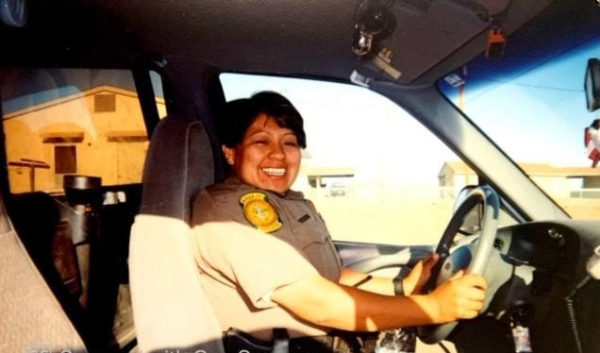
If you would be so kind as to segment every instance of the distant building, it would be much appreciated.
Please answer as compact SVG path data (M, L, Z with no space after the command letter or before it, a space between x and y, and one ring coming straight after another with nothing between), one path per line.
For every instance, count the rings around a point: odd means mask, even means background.
M135 183L140 181L148 143L147 133L138 98L135 92L111 86L100 86L82 92L5 114L3 122L6 139L6 146L11 192L15 193L36 190L61 192L64 174L74 174L100 176L104 185ZM165 105L163 99L156 99L160 116L165 116Z
M558 167L547 164L527 163L522 163L518 166L537 184L547 192L553 196L560 197L569 197L600 198L600 168L578 167ZM448 189L456 196L456 192L466 185L477 183L477 174L463 162L458 161L444 163L438 174L439 185Z
M306 179L305 181L297 182L296 187L305 192L310 192L312 188L318 195L333 196L346 196L351 192L353 180L355 173L355 168L344 166L315 166L307 162L303 162L298 180Z

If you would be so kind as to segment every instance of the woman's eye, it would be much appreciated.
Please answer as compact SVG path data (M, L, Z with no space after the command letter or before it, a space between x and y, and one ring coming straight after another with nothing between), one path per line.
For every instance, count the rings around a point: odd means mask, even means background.
M288 142L284 142L285 147L286 146L293 147L298 147L298 143L295 141L286 141Z
M267 143L267 141L265 140L257 140L252 143L256 144L261 145L266 145Z

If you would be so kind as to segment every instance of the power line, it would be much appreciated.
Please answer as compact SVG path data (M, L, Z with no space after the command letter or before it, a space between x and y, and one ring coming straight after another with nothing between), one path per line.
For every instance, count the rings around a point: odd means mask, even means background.
M480 79L499 83L496 85L491 85L487 87L487 89L482 90L476 95L469 98L469 101L472 102L488 92L503 84L509 84L528 87L560 91L581 92L584 90L563 89L555 87L536 85L532 85L516 83L510 83L513 81L529 73L539 69L545 65L578 49L593 42L596 38L592 37L582 40L580 43L573 46L563 52L556 55L550 56L546 59L539 62L538 64L520 72L512 78L506 81L480 77L478 78Z
M560 87L531 84L523 83L518 83L510 82L510 80L502 80L479 76L477 79L486 81L495 82L499 83L499 85L503 84L510 85L542 89L558 91L573 92L579 93L583 92L583 89L562 88Z

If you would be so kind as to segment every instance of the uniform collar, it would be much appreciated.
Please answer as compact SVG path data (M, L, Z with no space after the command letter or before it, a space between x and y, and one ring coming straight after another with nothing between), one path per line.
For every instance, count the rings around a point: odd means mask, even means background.
M233 186L245 186L251 189L254 189L266 193L270 195L274 195L280 198L291 200L303 200L304 196L302 192L291 190L289 190L283 194L278 193L271 191L262 189L246 184L241 181L235 176L229 176L225 181L226 184Z

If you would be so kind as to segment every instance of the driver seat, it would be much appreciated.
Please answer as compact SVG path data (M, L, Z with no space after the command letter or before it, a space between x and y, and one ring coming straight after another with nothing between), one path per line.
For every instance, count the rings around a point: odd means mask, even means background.
M129 268L133 311L139 349L143 352L163 352L167 351L224 353L220 326L200 284L198 271L191 252L189 223L192 203L196 195L206 186L214 182L213 153L207 133L200 121L186 121L173 116L161 120L152 135L143 175L143 188L140 211L132 227L129 254Z

